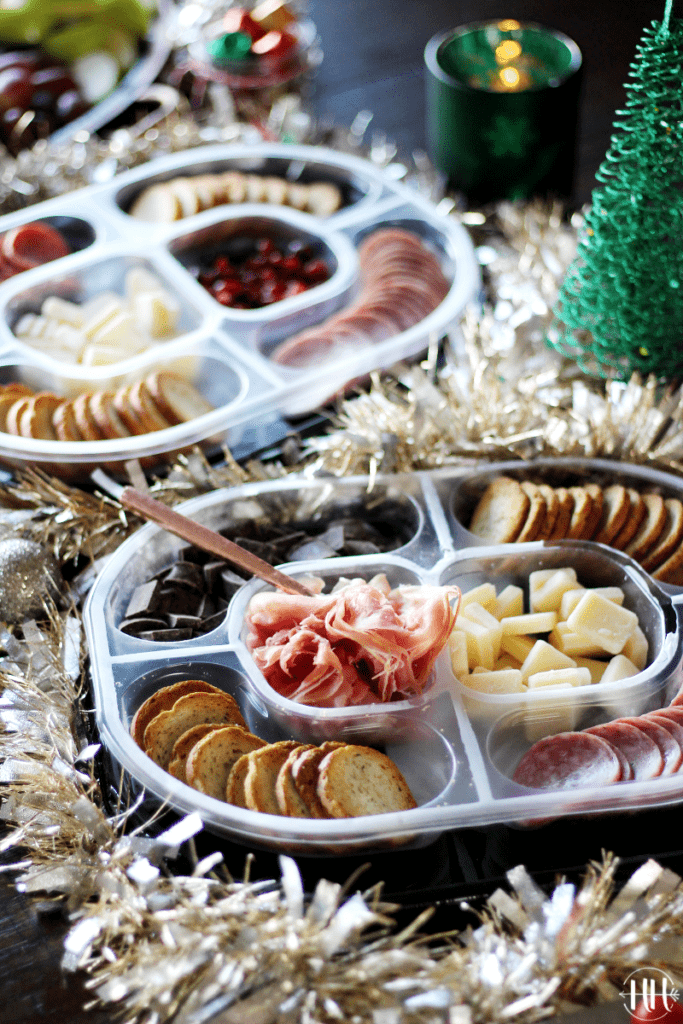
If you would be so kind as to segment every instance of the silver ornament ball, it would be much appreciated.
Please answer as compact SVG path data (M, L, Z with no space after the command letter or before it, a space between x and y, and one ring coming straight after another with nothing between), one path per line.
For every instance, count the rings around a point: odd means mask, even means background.
M43 617L45 613L45 601L49 598L56 601L63 581L59 566L52 554L37 542L25 539L10 538L0 541L0 621L17 625L29 619Z

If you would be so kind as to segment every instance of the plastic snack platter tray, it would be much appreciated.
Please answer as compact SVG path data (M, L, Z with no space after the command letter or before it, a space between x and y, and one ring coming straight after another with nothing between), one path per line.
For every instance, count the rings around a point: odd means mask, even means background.
M416 354L447 332L479 285L478 266L468 233L452 218L441 216L433 205L365 160L321 148L266 143L254 145L224 145L203 147L150 162L103 185L95 185L0 219L0 232L35 220L46 220L64 231L73 251L68 256L17 275L0 284L0 381L21 380L31 387L70 397L87 390L112 390L162 367L176 370L194 382L214 410L177 426L131 438L80 442L46 441L0 433L0 459L18 463L28 461L67 464L119 461L173 451L206 440L237 444L247 422L275 420L276 416L304 414L327 400L348 382ZM357 245L367 233L384 226L400 226L414 232L437 257L451 286L443 301L423 321L383 341L340 352L340 357L299 370L277 365L268 356L277 343L347 306L357 292L359 277ZM54 294L84 302L106 289L120 292L127 270L142 266L155 273L180 302L179 336L126 360L105 366L90 367L62 362L21 342L12 331L22 314L39 311L44 298ZM331 278L311 290L259 309L225 308L197 282L187 266L198 249L227 234L236 235L243 231L266 234L277 240L301 239L329 263ZM345 198L341 210L326 219L272 203L221 205L169 224L146 223L127 214L135 198L146 186L178 177L222 172L232 169L305 181L336 182Z
M392 585L403 583L457 584L464 592L488 580L499 590L510 582L527 589L531 571L572 566L584 586L621 586L649 642L649 665L637 675L619 682L503 695L480 694L459 683L453 675L447 649L438 657L433 683L420 699L350 708L322 709L302 706L276 694L256 668L244 644L244 612L252 594L266 585L253 579L234 595L222 625L199 639L173 643L136 639L118 629L134 588L174 562L183 542L150 524L139 530L116 551L95 583L85 610L99 731L115 765L124 767L138 784L179 811L198 811L211 830L250 844L322 855L426 844L444 830L503 822L521 823L673 803L683 799L683 775L567 791L531 790L511 780L520 756L541 736L642 713L668 704L681 687L683 590L658 584L625 554L586 540L485 546L465 528L477 496L496 473L549 474L554 482L620 482L676 497L683 491L680 479L644 468L597 461L541 462L488 465L478 471L447 470L385 477L330 480L296 478L215 492L182 504L183 513L213 528L231 530L248 519L290 524L317 513L323 522L340 514L363 517L375 502L388 502L405 526L405 544L387 553L286 564L285 571L297 577L313 572L332 585L342 576L367 578L384 571ZM333 738L381 746L400 767L419 805L415 810L336 820L297 819L256 813L205 796L168 775L138 748L128 732L136 708L157 688L185 678L202 678L234 694L250 729L267 741L292 738L311 743Z

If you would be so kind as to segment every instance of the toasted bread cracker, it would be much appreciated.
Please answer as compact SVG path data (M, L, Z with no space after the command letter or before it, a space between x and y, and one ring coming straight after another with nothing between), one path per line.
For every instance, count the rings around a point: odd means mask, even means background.
M667 513L663 498L656 494L642 494L646 509L646 514L636 534L624 550L629 555L638 562L655 546L661 535L667 518Z
M564 539L568 534L574 506L574 499L568 489L563 487L555 488L556 495L558 499L558 514L552 531L548 539L551 540Z
M161 688L144 701L137 711L132 721L130 731L135 742L144 749L144 733L147 726L159 712L171 709L176 701L181 697L193 692L224 693L220 689L202 680L188 679Z
M249 809L276 815L282 815L276 796L275 789L278 773L290 753L301 745L297 741L285 740L265 746L248 754L249 765L244 786L246 804Z
M415 808L417 804L400 770L388 756L372 748L348 744L341 748L326 754L319 766L318 796L331 817L338 818L387 813Z
M602 489L603 503L601 518L596 531L592 538L595 542L610 545L612 540L618 533L624 524L628 515L631 504L629 493L625 487L619 484L614 484Z
M584 539L593 539L594 535L597 531L602 519L602 515L604 504L604 500L603 491L600 485L592 483L586 483L584 488L591 498L593 502L586 526L586 530Z
M628 493L630 501L630 508L626 519L623 525L617 534L612 539L610 543L613 548L620 550L624 550L633 538L641 525L647 511L645 503L640 493L635 488L628 488Z
M227 779L225 798L226 802L248 810L245 794L245 782L250 763L248 754L245 754L238 759L232 767Z
M593 506L593 500L591 496L584 487L576 486L568 489L570 495L573 499L574 505L570 522L569 529L566 535L567 539L576 539L585 538L587 530L587 526L590 523Z
M293 761L291 769L293 781L300 797L308 809L310 817L326 819L330 816L323 805L318 795L317 789L318 781L318 769L321 762L328 753L345 745L346 744L336 741L328 741L310 750L305 750Z
M195 743L187 756L186 767L186 776L189 785L203 793L225 802L228 777L233 766L241 756L266 746L265 742L241 726L233 725L212 731Z
M545 501L546 507L545 516L537 539L544 540L549 539L553 533L560 509L560 503L559 498L554 488L549 485L541 483L538 487Z
M192 727L182 734L173 746L167 771L181 781L187 782L186 769L187 758L193 746L208 733L223 726L217 723L205 723Z
M292 773L292 767L298 757L305 751L319 749L313 745L305 744L291 751L282 766L276 779L275 790L276 799L281 813L285 816L306 818L312 816L307 805L300 795L295 785Z
M490 544L509 543L516 540L526 521L531 501L517 481L505 476L501 476L491 482L480 499L474 511L469 527L469 531Z
M529 508L527 517L516 539L518 543L534 541L540 538L546 514L546 501L540 488L535 484L529 481L523 481L520 486L529 499Z
M641 561L641 565L646 571L651 572L667 561L683 540L683 505L680 500L673 498L666 498L664 502L667 514L667 518L659 538L655 544Z

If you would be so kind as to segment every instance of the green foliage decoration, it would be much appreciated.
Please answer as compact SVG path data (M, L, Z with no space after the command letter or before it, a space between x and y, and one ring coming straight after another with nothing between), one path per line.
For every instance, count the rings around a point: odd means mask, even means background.
M612 379L628 379L634 371L669 380L683 372L683 20L671 18L672 0L667 0L664 19L644 29L626 85L626 109L617 112L610 146L596 176L601 186L595 187L576 256L560 288L554 328L549 334L549 343L578 362L583 371Z

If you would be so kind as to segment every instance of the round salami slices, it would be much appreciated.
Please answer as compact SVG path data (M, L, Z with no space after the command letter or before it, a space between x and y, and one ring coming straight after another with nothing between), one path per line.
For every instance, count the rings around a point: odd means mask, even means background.
M618 747L630 763L634 780L650 779L661 775L664 767L664 759L658 746L653 739L629 721L621 719L586 730L586 734L598 736L614 747Z
M579 788L591 788L608 785L620 780L622 775L621 762L611 745L599 736L585 732L573 733L560 733L538 741L523 757L515 771L513 780L521 785L537 789L561 790Z

